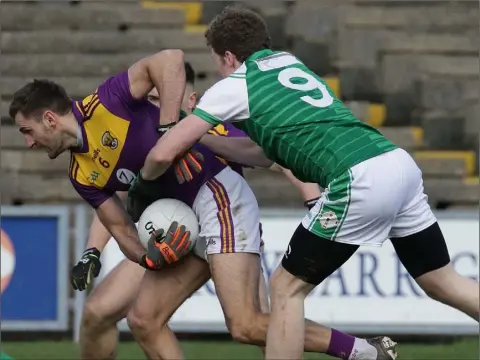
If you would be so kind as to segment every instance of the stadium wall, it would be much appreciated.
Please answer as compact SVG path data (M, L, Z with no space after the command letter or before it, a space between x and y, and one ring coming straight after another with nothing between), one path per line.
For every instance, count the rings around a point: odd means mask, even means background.
M67 278L72 262L70 254L75 253L74 259L78 258L84 248L88 232L88 210L84 205L74 207L42 206L2 207L2 331L73 331L76 338L85 294L71 291ZM366 334L381 333L404 335L469 335L478 334L478 324L459 312L439 303L429 300L421 289L417 286L398 260L389 241L381 248L362 248L339 270L313 292L306 301L306 318L349 332ZM448 244L453 264L460 273L478 280L479 276L479 217L477 212L444 211L436 213ZM174 315L170 324L175 331L190 333L222 333L226 332L221 308L216 297L213 284L210 280L206 285L197 291ZM265 209L261 211L266 246L263 262L264 272L268 278L281 259L289 239L304 213L300 211ZM102 255L103 266L98 283L123 257L116 244L112 239ZM41 281L35 276L35 257L52 257L53 253L55 259ZM34 228L43 230L32 237L30 230ZM73 247L69 246L69 232L73 238ZM69 306L74 318L72 322L68 315ZM122 322L121 330L128 331L126 324Z

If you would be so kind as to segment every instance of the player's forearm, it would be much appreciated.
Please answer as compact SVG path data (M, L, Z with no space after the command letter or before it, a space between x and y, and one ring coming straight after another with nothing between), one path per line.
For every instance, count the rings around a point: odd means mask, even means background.
M317 198L321 196L321 192L320 188L318 184L312 183L305 183L299 180L295 177L291 171L275 163L269 169L273 171L282 172L286 176L293 185L295 185L301 194L303 199L306 201Z
M105 247L112 236L112 234L107 230L98 217L99 216L95 213L93 217L91 226L90 227L89 236L87 244L87 249L94 248L102 252ZM117 192L117 194L123 202L126 198L127 192Z
M206 134L200 139L200 143L210 148L214 152L227 160L248 166L263 167L268 167L272 166L273 162L265 156L262 148L255 143L251 139L244 137L239 137L231 138Z
M147 252L143 246L140 242L136 228L129 228L123 227L118 229L112 229L112 234L117 242L121 251L131 261L136 263L140 263L142 256Z
M144 180L153 180L159 177L164 174L171 165L174 159L165 155L158 155L159 153L157 149L153 148L146 157L144 165L141 171L141 175Z
M96 212L100 221L117 242L121 250L129 260L138 263L140 262L142 257L146 252L146 251L139 239L137 230L131 219L127 213L123 204L117 195L116 195L104 202L97 208Z
M148 72L154 85L159 93L160 103L160 117L159 121L160 125L166 125L178 120L183 96L185 89L186 82L185 78L184 55L181 50L166 50L157 54L147 65Z
M102 252L111 237L110 233L101 222L95 213L90 228L88 241L87 244L87 249L94 248Z

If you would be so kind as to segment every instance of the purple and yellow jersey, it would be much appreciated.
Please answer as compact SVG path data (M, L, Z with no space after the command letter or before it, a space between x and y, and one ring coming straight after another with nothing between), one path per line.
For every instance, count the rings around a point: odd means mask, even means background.
M70 179L75 189L92 207L96 208L118 191L126 191L143 165L147 154L161 136L157 131L160 110L146 99L134 99L130 92L128 72L126 71L108 79L91 95L80 101L73 103L73 112L81 127L83 142L82 148L72 149L69 173ZM224 169L226 165L215 156L207 147L197 144L195 149L203 154L204 160L202 172L194 177L194 180L180 185L176 179L173 166L158 179L159 198L175 198L191 206L201 186Z
M228 123L223 123L225 124L220 124L211 129L208 133L214 135L218 136L233 137L247 137L246 133L238 129L233 125ZM225 160L223 157L217 156L218 159L229 166L235 171L243 177L243 168L247 166Z

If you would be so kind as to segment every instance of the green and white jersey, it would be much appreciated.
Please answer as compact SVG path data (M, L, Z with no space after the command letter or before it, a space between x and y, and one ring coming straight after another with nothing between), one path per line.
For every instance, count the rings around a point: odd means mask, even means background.
M223 79L207 90L194 111L195 115L214 125L224 122L232 122L247 133L251 139L261 146L269 158L284 167L290 169L297 178L305 182L314 182L324 187L350 167L397 147L374 128L357 119L345 105L337 98L321 78L316 75L291 53L262 50L250 56L240 68L227 78Z

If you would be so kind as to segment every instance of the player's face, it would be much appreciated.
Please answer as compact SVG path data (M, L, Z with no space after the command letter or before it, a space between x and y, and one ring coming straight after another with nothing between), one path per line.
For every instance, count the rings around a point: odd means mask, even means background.
M212 48L211 53L212 57L217 66L219 72L222 77L227 77L233 73L240 65L235 56L231 52L227 51L224 56L218 55Z
M16 115L15 120L19 128L25 139L27 146L30 148L44 149L51 160L59 156L65 149L62 144L62 136L58 128L58 120L55 114L47 110L43 115L42 120L38 121L32 117L25 117L20 112Z

